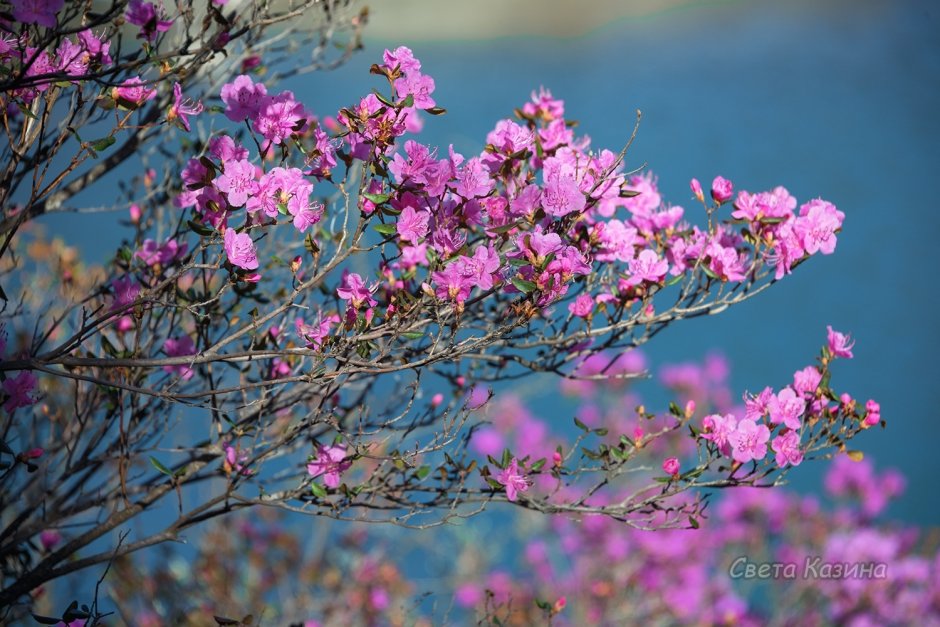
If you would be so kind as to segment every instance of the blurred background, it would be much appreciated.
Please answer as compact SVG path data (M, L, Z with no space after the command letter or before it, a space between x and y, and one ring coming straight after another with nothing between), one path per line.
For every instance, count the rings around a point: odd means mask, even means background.
M837 387L861 399L878 399L889 428L869 430L854 443L881 467L896 466L908 476L908 491L890 514L918 524L940 524L940 502L931 496L940 465L936 450L940 426L937 355L939 298L935 285L940 216L935 200L940 171L940 6L928 0L723 0L606 0L587 3L544 0L441 3L416 0L372 2L365 49L338 71L303 76L290 85L318 115L328 115L380 84L367 71L385 47L408 45L436 82L435 98L448 115L426 119L421 141L471 155L482 149L486 133L543 85L565 101L567 113L593 141L593 147L618 150L629 136L636 108L644 112L639 135L627 157L628 170L646 164L657 175L664 198L695 213L688 180L695 176L706 184L718 173L732 180L736 189L760 191L784 184L801 203L821 195L847 214L836 255L814 258L768 292L718 316L686 321L660 335L644 348L654 370L663 363L699 359L711 349L721 349L731 362L733 387L740 391L787 384L796 370L810 363L825 340L827 323L856 337L855 359L836 363L834 377ZM815 490L825 464L806 464L789 476L796 489ZM554 402L546 399L538 410L547 418Z

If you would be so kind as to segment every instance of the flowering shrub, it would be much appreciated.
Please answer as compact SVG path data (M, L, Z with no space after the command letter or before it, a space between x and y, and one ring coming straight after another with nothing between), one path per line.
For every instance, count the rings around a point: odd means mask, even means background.
M423 527L471 515L497 500L547 514L592 515L641 529L700 527L707 489L770 486L806 459L844 451L855 434L882 421L876 401L861 407L831 382L834 361L852 357L852 340L833 329L815 362L736 406L701 389L687 368L670 374L678 398L662 413L631 404L617 407L626 422L602 425L584 413L569 427L500 431L487 416L492 383L551 372L571 391L646 376L636 348L679 319L715 314L757 295L813 255L833 253L845 214L820 198L800 204L782 187L752 194L717 176L707 202L700 182L690 182L698 206L690 210L663 201L653 174L625 171L628 144L619 152L593 147L566 115L564 102L543 89L488 134L481 153L468 156L420 143L419 129L444 112L434 97L435 83L407 47L387 50L372 68L380 87L332 115L319 116L264 68L289 54L266 31L322 4L311 0L278 13L265 2L230 11L218 0L175 14L160 2L116 2L99 14L80 3L14 1L0 27L5 167L0 191L4 314L11 341L3 345L3 475L17 497L0 496L1 603L22 616L46 582L172 539L207 520L256 505L337 518ZM122 176L119 198L131 233L104 268L89 271L71 254L49 258L37 252L64 247L43 237L33 218L78 207L78 192L100 187L106 174ZM364 15L339 15L342 3L330 2L312 34L321 53L325 39L346 32L345 55L356 49ZM101 620L95 603L68 607L61 621ZM148 526L111 542L107 535L156 510ZM43 276L60 279L52 289L37 289ZM47 548L42 533L59 534Z

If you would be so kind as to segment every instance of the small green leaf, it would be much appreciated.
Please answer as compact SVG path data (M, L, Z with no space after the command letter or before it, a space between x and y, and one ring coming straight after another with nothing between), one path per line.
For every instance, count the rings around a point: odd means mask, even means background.
M595 434L602 437L607 435L608 433L608 429L606 428L597 428L593 430Z
M527 294L532 292L537 289L537 285L532 282L514 277L511 280L512 284L520 291Z
M401 333L401 337L410 340L417 340L422 338L425 336L425 332L416 331L411 331L407 332Z
M430 473L431 469L429 465L422 465L416 472L416 476L420 481L427 477Z
M699 529L700 527L699 521L694 517L690 516L689 518L689 522L692 528L695 529Z
M214 234L213 230L204 224L193 220L188 220L187 223L192 230L198 234L202 236L210 236Z
M393 102L388 98L376 90L373 90L373 93L379 101L386 105L386 106L393 107L395 106Z
M99 152L104 150L116 143L116 138L112 136L107 137L89 142L90 147L95 151Z
M679 282L684 278L684 274L680 274L668 280L665 284L667 286L671 286Z
M168 476L173 477L175 473L168 468L153 456L150 456L149 459L152 466L159 472Z
M396 226L392 224L379 223L374 225L374 229L382 235L389 236L396 233Z
M324 498L328 495L325 487L318 483L312 483L311 486L311 493L318 498Z
M436 116L446 114L446 109L439 107L432 107L423 110L432 115Z
M580 429L584 431L590 431L590 428L578 418L576 417L575 416L574 421L575 425Z
M375 204L378 205L382 204L386 202L391 198L390 194L382 194L366 193L362 193L361 196L366 199Z

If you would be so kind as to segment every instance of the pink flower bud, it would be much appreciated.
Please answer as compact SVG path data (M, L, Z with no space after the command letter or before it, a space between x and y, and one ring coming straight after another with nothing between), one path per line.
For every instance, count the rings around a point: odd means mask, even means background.
M458 386L462 387L465 385L466 381L464 377L463 376L459 376L456 378L456 382Z
M713 181L711 191L711 196L716 202L723 203L731 199L733 194L733 185L730 181L718 175Z
M562 463L562 457L561 453L556 450L553 454L552 456L553 464L555 467L560 467Z
M40 543L42 544L44 551L48 552L61 541L61 535L56 530L45 530L40 533Z
M566 606L567 602L565 596L560 596L556 601L553 607L553 612L558 613L562 611Z
M692 178L690 182L690 186L691 190L695 196L699 201L704 201L704 196L702 188L700 182L696 178Z
M674 457L669 458L665 459L662 465L662 469L666 474L674 477L678 476L680 467L678 459Z
M293 274L297 273L301 266L303 261L302 256L298 255L292 259L290 265L290 269Z
M140 207L136 204L132 204L129 209L130 218L133 223L139 223L142 215L142 211Z
M686 418L691 418L694 414L696 410L696 404L694 400L690 399L686 404L684 413Z
M443 394L437 392L432 398L431 403L432 407L437 407L441 405L444 399Z
M875 426L881 421L880 410L880 404L873 400L869 399L866 403L866 407L867 415L864 421L864 426Z
M40 457L44 454L44 449L38 447L28 450L25 454L26 458L31 459L36 459Z

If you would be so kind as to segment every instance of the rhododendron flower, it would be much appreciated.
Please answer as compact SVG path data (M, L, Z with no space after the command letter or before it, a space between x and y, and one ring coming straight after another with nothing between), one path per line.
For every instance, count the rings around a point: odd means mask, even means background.
M44 551L48 552L58 544L61 540L61 534L55 530L45 530L40 533L40 542Z
M432 281L436 287L435 294L439 299L453 302L462 303L468 298L474 286L472 279L461 272L459 261L446 266L444 270L432 273Z
M220 191L226 194L229 204L234 207L245 205L249 197L258 191L259 185L255 179L256 167L249 161L245 159L223 163L224 171L212 181Z
M402 72L418 72L421 68L421 63L413 55L412 50L405 46L401 46L392 51L387 49L383 52L383 62L388 68L393 70L397 67Z
M142 261L147 265L152 267L158 265L167 266L185 255L189 245L185 243L180 244L174 239L169 239L162 245L157 245L156 241L148 238L144 240L141 248L134 253L134 256Z
M589 294L583 293L578 295L576 299L569 304L568 308L570 313L575 316L586 318L590 316L593 311L594 305L594 300Z
M329 334L333 325L339 322L340 318L336 314L324 317L319 313L316 325L306 325L301 317L295 320L295 328L297 333L306 343L306 348L318 349L321 347L324 340Z
M662 464L662 469L666 474L674 477L678 476L680 468L680 464L678 459L674 457L670 457L665 459Z
M227 228L224 235L224 248L228 259L233 265L246 270L252 270L257 269L259 265L253 241L247 233L238 233L233 229Z
M807 402L790 387L786 387L778 393L770 397L768 404L768 408L770 416L770 421L774 424L784 423L789 428L793 430L798 430L801 425L800 418L805 410Z
M849 358L853 358L853 354L851 350L855 343L854 341L851 341L851 336L834 330L831 326L827 326L828 336L828 348L833 357Z
M730 436L736 430L738 423L737 419L731 414L722 415L718 414L713 414L703 417L703 431L702 438L712 441L719 449L722 453L726 455L730 454Z
M377 301L373 297L371 289L367 288L361 276L355 273L346 273L343 279L343 285L337 289L337 294L343 301L348 301L351 308L358 310L365 304L371 307L377 305Z
M162 6L159 10L153 3L140 0L130 0L125 16L128 23L141 27L137 37L153 42L159 33L168 31L172 25L173 20L160 19L164 17Z
M700 182L696 178L692 178L690 182L690 188L696 198L700 201L704 201L704 196L702 187Z
M2 388L7 395L3 407L9 414L21 407L27 407L37 402L29 395L35 388L38 382L34 374L30 371L24 371L15 377L9 378L3 381Z
M177 81L174 85L174 102L167 114L167 121L172 123L177 121L188 133L190 130L189 115L197 115L202 112L204 108L201 102L195 102L190 99L184 99L181 86Z
M324 476L324 483L327 487L335 489L341 484L341 474L351 467L352 461L347 459L347 453L345 445L327 446L320 445L318 449L316 458L310 461L306 466L308 474L313 477Z
M262 99L259 110L254 120L254 127L264 138L275 145L283 143L290 135L301 130L306 123L307 115L302 104L296 101L292 92L285 91L273 97Z
M459 272L482 290L490 290L494 284L493 276L496 276L501 266L499 255L491 246L482 244L474 250L474 254L470 257L462 256L455 263Z
M711 195L714 200L719 203L724 203L731 199L733 192L733 187L732 182L718 175L712 182Z
M253 472L247 466L249 456L247 451L239 451L228 442L223 444L224 454L224 458L223 467L227 473L235 472L248 477Z
M248 75L240 75L231 82L224 85L221 90L221 97L226 106L224 113L229 119L235 122L240 122L250 119L254 120L265 103L267 96L267 90L263 83L255 83Z
M778 466L783 467L789 464L797 467L803 460L803 453L800 448L800 438L798 432L791 430L774 438L771 444L772 448L776 455L775 460Z
M398 218L396 225L396 230L399 236L402 241L416 243L427 235L430 216L429 212L422 210L417 210L413 207L409 205L404 208Z
M119 86L113 88L112 93L114 100L123 101L134 106L138 106L151 99L155 96L157 90L148 88L143 80L139 77L135 76L127 79Z
M739 422L736 429L728 435L728 441L731 447L733 460L744 463L749 461L763 459L767 452L766 444L770 437L770 431L766 425L759 425L752 420L743 419Z
M644 249L637 258L629 261L629 271L631 276L626 281L626 285L631 286L635 286L645 281L656 283L660 282L665 276L668 270L668 262L660 258L654 250L648 249Z
M77 36L91 62L97 63L103 66L110 65L113 61L109 54L110 48L110 41L103 41L93 33L91 29L87 29L79 32Z
M18 22L26 24L32 23L49 28L55 28L57 23L56 18L56 14L63 8L64 0L11 0L12 8L12 17Z
M802 395L808 395L812 396L815 392L821 380L822 375L818 369L814 366L808 366L794 373L794 389Z
M864 422L865 426L872 426L876 425L881 421L880 404L870 398L866 403L866 416Z
M524 474L520 471L516 458L512 458L509 464L506 468L499 471L495 476L495 480L505 487L506 494L509 501L514 502L518 499L518 493L528 491L529 484Z
M825 255L833 253L837 242L836 232L841 228L845 215L830 203L821 199L815 199L801 206L799 216L794 222L793 228L803 247L808 254L813 254L818 251Z
M167 356L172 357L191 356L196 354L196 350L195 345L191 337L187 335L183 335L177 338L170 337L164 342L163 349ZM187 364L180 364L178 365L166 365L162 367L164 371L170 373L176 373L184 380L190 379L194 373L193 369Z
M139 295L140 291L140 285L129 275L125 275L119 279L113 280L112 285L113 297L112 310L117 310L122 309L135 302Z

